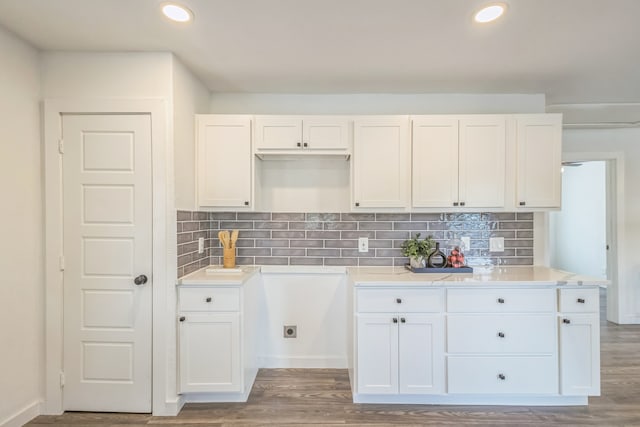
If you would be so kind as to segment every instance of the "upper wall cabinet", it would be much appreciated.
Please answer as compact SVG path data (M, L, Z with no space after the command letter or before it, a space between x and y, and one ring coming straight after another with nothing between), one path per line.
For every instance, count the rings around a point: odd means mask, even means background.
M412 167L412 206L420 208L499 208L505 205L505 150L506 144L505 117L490 115L466 116L443 116L414 117L413 122Z
M315 154L348 154L350 146L348 120L342 117L326 116L305 117L293 116L257 116L256 121L256 130L255 149L256 153Z
M374 118L363 118L354 121L353 192L352 208L406 208L408 199L410 160L409 162L410 149L408 117L404 116L383 116Z
M516 115L516 122L516 176L516 194L515 203L517 209L544 208L561 208L561 156L562 116L558 114L540 114L538 115Z
M251 142L251 116L199 115L196 117L197 137L197 190L198 206L205 208L252 208L252 165Z

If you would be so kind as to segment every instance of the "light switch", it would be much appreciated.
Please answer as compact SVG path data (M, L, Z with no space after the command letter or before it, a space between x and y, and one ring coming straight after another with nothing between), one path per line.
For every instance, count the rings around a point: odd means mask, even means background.
M469 249L470 251L470 237L468 236L464 236L466 237L461 237L462 244L463 246L461 249L463 253L466 253Z
M494 237L490 238L490 252L504 252L504 238L502 237Z
M201 254L204 252L204 238L202 237L201 236L198 240L198 253Z

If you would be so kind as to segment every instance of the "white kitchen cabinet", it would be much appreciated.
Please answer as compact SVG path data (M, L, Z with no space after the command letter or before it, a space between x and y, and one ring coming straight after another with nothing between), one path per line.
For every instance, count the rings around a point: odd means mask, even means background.
M195 401L202 397L205 401L215 402L246 401L259 368L259 355L263 333L259 331L263 307L260 302L261 292L261 283L259 274L254 274L241 285L221 284L205 285L200 282L190 285L178 286L178 388L180 393L185 395L186 401ZM208 277L204 273L200 276Z
M205 208L228 208L249 209L253 206L252 187L251 119L247 116L205 115L197 115L196 119L197 135L197 186L198 206Z
M255 150L257 154L264 153L303 154L325 154L329 153L348 154L350 146L348 121L345 117L325 116L256 116L256 135Z
M422 116L413 119L412 160L412 206L420 208L444 208L455 207L478 208L499 208L505 205L505 156L506 140L504 116L481 115L477 116Z
M561 156L562 118L561 114L540 114L538 115L516 115L516 208L520 209L541 208L561 208Z
M382 116L373 118L361 118L354 121L354 141L353 180L352 184L353 194L352 207L357 210L364 208L408 208L408 197L410 162L410 149L408 117L404 116Z
M192 392L240 392L242 387L240 357L240 313L215 313L204 315L200 314L184 313L180 318L180 389L181 393Z
M558 394L558 362L555 291L551 289L447 289L447 364L448 392L454 394L482 393L511 394Z
M559 331L560 345L560 382L561 394L575 396L600 395L600 330L598 309L599 293L597 288L589 289L559 289L560 297Z
M412 395L439 394L444 392L444 317L441 313L443 309L443 290L423 289L397 289L365 289L358 292L355 303L357 309L356 318L357 356L357 394L392 395L403 394Z

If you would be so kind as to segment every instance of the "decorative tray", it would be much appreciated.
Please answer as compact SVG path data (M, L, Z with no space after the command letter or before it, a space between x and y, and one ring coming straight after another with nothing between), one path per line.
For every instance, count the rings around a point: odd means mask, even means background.
M455 268L450 267L438 268L433 268L429 267L425 268L412 268L409 264L405 264L405 268L409 270L414 273L473 273L473 268L468 266Z

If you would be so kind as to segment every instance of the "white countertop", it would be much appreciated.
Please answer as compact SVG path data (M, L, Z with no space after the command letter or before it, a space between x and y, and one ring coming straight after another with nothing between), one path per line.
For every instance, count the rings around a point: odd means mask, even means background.
M213 273L206 273L208 266L178 279L177 285L241 285L254 275L262 271L263 274L342 274L346 273L356 286L376 286L393 284L415 286L454 286L477 285L506 286L527 284L532 285L563 286L601 286L610 284L609 280L585 276L540 266L482 267L474 267L474 273L412 273L404 267L330 267L301 268L246 266L241 267L242 272L234 273L219 272Z
M413 273L402 267L351 267L347 269L347 273L356 286L369 286L395 284L426 286L495 285L516 285L523 284L565 286L581 286L585 285L596 286L609 284L608 280L585 276L540 266L522 266L502 267L492 266L490 267L474 267L474 273Z
M252 276L260 271L260 268L252 266L241 267L241 272L228 273L224 272L208 273L205 270L214 266L208 266L180 278L177 283L179 285L207 285L211 286L222 285L242 285Z

